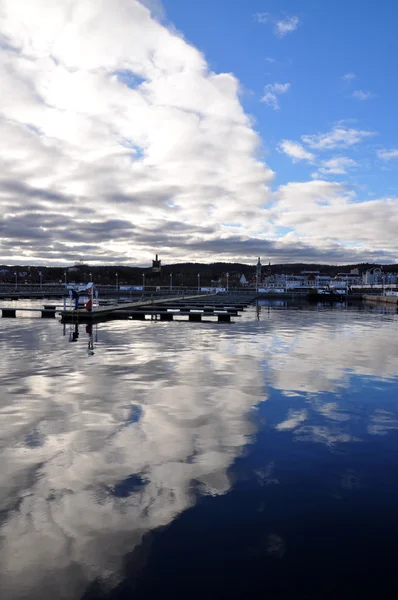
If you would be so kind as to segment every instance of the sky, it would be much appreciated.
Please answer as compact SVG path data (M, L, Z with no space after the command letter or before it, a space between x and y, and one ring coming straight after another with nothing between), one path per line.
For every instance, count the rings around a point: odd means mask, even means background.
M319 0L162 0L0 0L0 264L67 265L79 261L95 264L148 265L156 252L164 263L232 261L255 263L259 255L264 262L314 262L319 263L398 262L398 122L396 118L398 42L395 32L398 6L390 0L358 0L326 2Z

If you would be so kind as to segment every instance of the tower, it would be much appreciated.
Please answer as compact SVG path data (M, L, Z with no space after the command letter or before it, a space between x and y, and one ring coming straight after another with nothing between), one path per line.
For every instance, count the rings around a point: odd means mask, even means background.
M260 257L258 257L258 260L256 268L256 278L257 282L261 282L261 277L262 265L260 259Z
M156 257L155 260L152 261L152 272L155 273L160 273L161 271L161 260L158 259L158 255L156 253Z

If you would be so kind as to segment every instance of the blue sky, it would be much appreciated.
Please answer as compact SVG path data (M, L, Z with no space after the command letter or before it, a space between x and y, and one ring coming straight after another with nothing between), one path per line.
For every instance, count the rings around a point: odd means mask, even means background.
M342 264L362 262L398 263L398 208L397 39L395 31L398 7L394 2L289 0L284 1L236 0L51 0L4 0L0 19L0 263L69 264L74 262L148 265L156 253L165 263L184 261L233 261L255 263L258 256L270 262L310 262Z
M217 72L233 72L241 83L243 91L241 100L245 110L255 118L255 126L263 140L265 160L276 173L275 184L310 178L314 168L304 163L295 163L275 149L282 138L299 141L302 135L329 131L336 122L345 121L352 127L375 132L375 136L343 153L361 164L354 172L337 177L361 189L368 195L388 195L398 193L396 165L378 160L376 149L396 147L398 138L398 121L396 114L398 95L397 63L398 59L398 37L395 30L398 17L398 4L392 1L375 2L368 0L336 0L332 2L309 0L295 0L261 2L253 0L231 2L227 0L188 2L184 0L163 0L166 15L191 43L204 52L210 67ZM260 102L265 86L275 82L290 83L290 90L279 99L280 109L276 112ZM275 21L288 19L296 15L299 21L297 29L280 38L274 32ZM371 92L369 99L362 100L351 96L356 91ZM266 24L259 22L265 12L268 16ZM355 74L355 79L342 79L347 74ZM325 159L336 153L327 152Z

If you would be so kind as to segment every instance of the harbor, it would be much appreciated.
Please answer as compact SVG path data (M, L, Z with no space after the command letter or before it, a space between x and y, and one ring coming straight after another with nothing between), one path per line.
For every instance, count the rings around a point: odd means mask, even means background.
M213 320L225 323L231 322L231 318L238 318L241 312L251 304L262 299L316 303L356 304L364 302L393 305L398 305L398 294L391 292L384 294L340 294L319 289L312 289L303 293L294 294L256 293L227 293L215 294L207 293L172 296L159 292L141 296L133 301L127 297L106 298L101 300L97 296L89 311L84 300L75 309L70 300L65 296L62 304L46 302L42 305L26 306L9 296L2 298L6 304L0 305L1 318L13 318L31 316L40 316L45 319L60 317L62 323L96 323L105 321L129 319L134 320L151 320L170 321L182 319L194 322ZM39 300L34 292L17 300ZM55 300L51 296L46 300Z

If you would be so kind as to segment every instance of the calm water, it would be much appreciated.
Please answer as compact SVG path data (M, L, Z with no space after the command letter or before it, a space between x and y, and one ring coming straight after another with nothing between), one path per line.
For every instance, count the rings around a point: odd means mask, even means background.
M398 322L396 311L377 309L264 306L258 312L253 306L234 324L137 322L116 322L97 325L91 337L81 325L79 334L55 320L24 319L0 320L0 520L0 576L2 600L57 598L65 599L254 598L395 598L398 527Z

